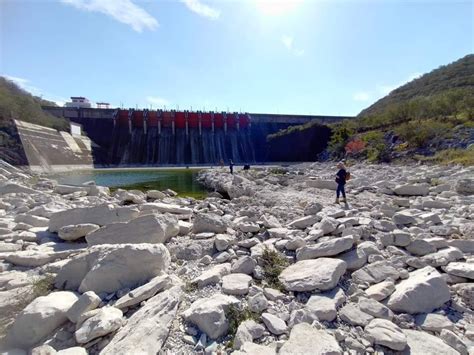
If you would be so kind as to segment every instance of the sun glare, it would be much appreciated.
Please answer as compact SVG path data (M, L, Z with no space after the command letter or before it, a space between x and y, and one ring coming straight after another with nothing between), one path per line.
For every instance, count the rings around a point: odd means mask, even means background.
M284 15L296 8L303 0L254 0L257 8L263 14L269 16L279 16Z

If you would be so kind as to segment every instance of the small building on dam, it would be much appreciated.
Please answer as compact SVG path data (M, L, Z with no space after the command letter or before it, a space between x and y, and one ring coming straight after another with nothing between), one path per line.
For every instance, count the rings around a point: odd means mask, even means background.
M103 166L180 165L215 165L222 161L227 162L231 159L236 163L244 163L253 164L274 161L267 140L267 136L289 127L315 121L323 125L351 117L242 113L164 110L112 109L80 107L58 107L46 106L42 108L54 116L66 118L82 127L82 131L91 141L93 164ZM314 152L315 157L326 146L329 135L329 128L320 137L321 142L319 151ZM281 147L290 150L293 146Z

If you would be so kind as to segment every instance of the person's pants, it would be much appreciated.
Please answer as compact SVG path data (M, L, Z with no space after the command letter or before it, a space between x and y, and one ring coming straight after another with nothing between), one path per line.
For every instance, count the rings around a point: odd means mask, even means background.
M346 185L344 184L339 184L338 183L336 192L337 198L339 198L341 193L342 193L343 198L345 199L346 197L345 190L344 186Z

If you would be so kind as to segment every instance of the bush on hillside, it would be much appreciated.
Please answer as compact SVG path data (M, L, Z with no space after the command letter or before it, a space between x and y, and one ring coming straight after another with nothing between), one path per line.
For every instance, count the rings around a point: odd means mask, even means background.
M42 110L41 105L50 105L55 103L43 100L30 94L19 87L11 81L3 77L0 77L0 128L9 126L11 123L10 119L16 119L64 131L69 130L69 122L64 118L58 118L47 113Z
M395 131L399 136L402 139L407 142L410 147L415 148L421 148L427 145L431 141L449 136L449 130L454 126L448 122L443 122L436 120L417 120L404 123L397 127Z

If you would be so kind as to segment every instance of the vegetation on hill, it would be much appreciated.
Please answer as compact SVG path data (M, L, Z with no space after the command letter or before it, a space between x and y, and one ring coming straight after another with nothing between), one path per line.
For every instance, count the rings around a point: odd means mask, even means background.
M4 123L9 119L16 119L64 131L69 130L69 123L66 119L53 116L43 111L41 105L55 106L54 102L47 101L32 95L19 87L13 82L3 77L0 77L0 123Z
M474 55L470 54L450 64L442 66L407 83L394 90L389 94L362 111L358 117L363 117L386 112L394 105L405 103L418 97L430 97L438 95L454 89L460 89L458 92L472 91L474 86Z
M346 120L330 126L332 133L327 149L334 159L346 158L367 159L373 162L387 162L394 158L432 156L428 161L459 163L469 165L474 161L472 148L466 149L474 143L474 55L469 55L459 60L439 68L402 86L363 111L354 119ZM314 122L279 132L268 138L291 136L292 132L312 130L317 127Z
M27 159L16 128L12 119L16 119L60 130L67 131L69 128L69 121L63 118L58 118L47 113L42 110L41 105L56 105L53 103L34 96L25 91L12 82L3 77L0 77L0 158L11 164L18 165L27 165Z

